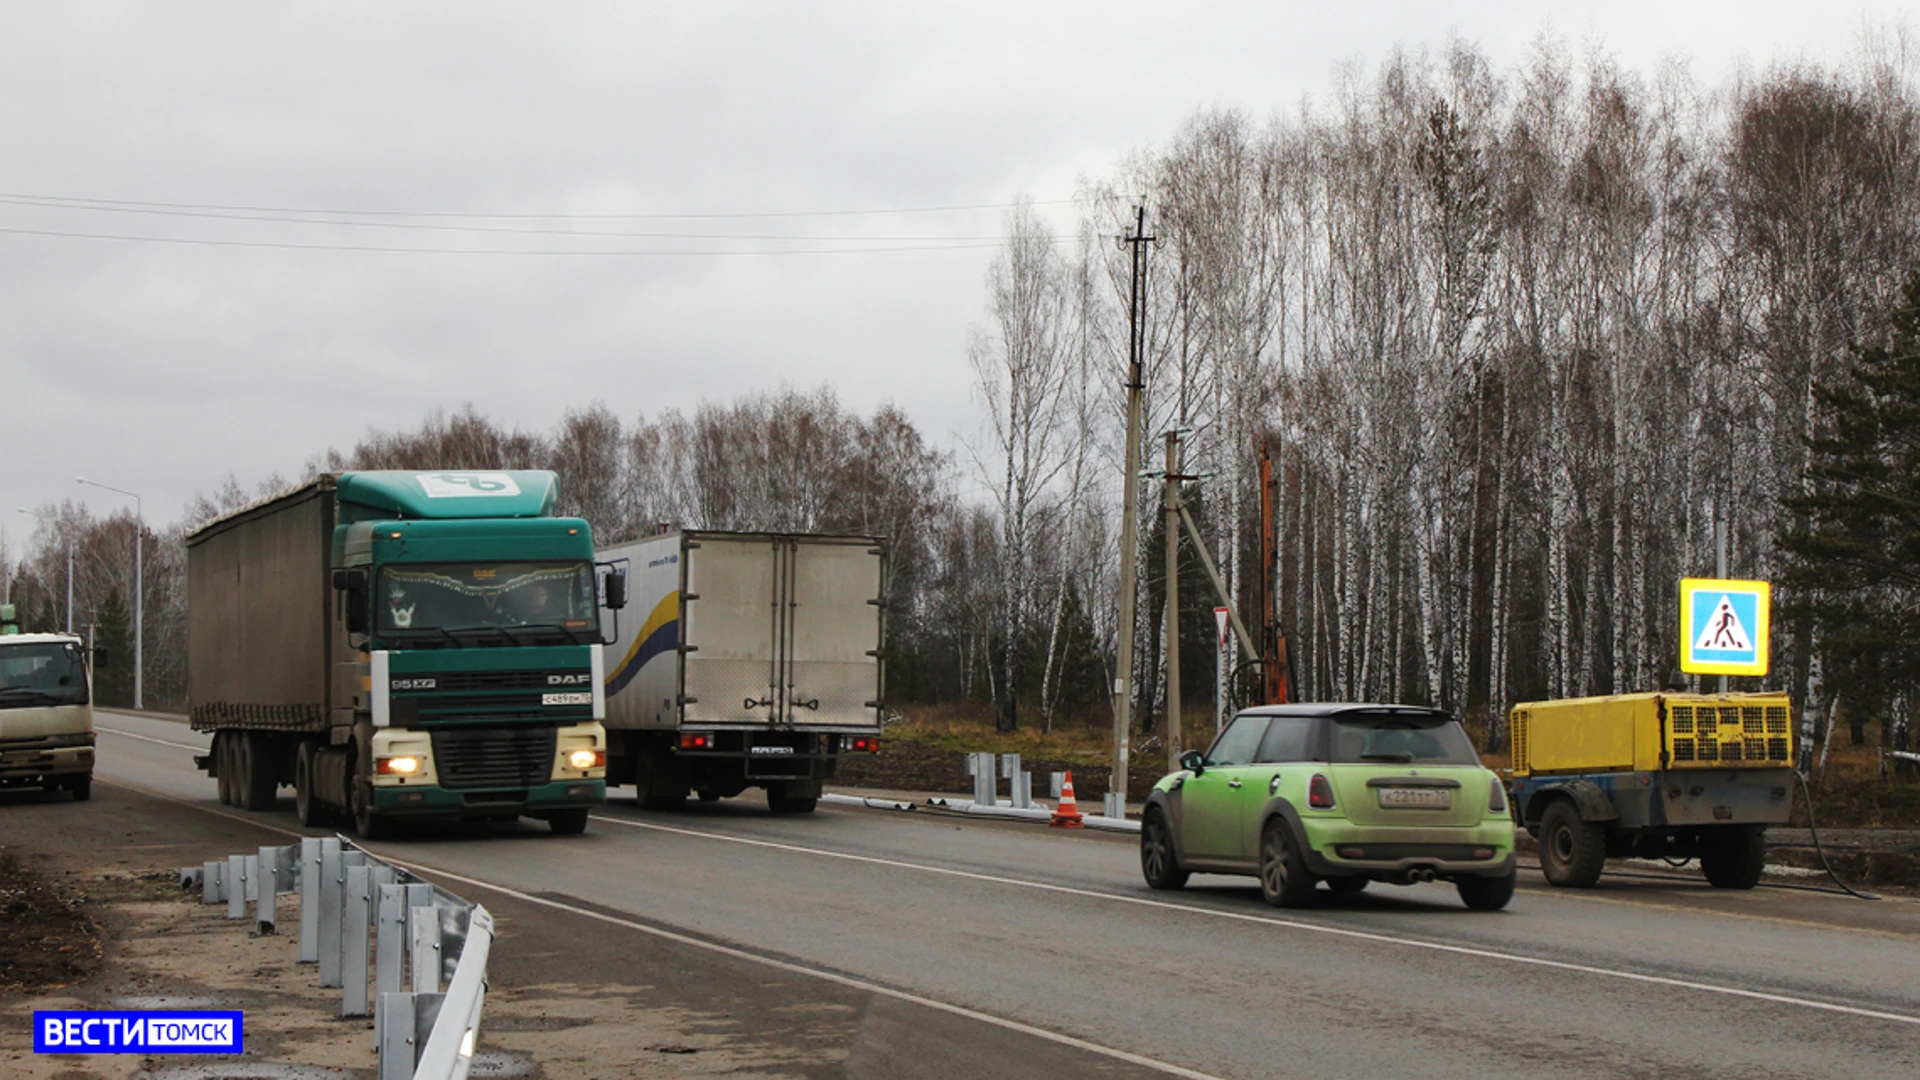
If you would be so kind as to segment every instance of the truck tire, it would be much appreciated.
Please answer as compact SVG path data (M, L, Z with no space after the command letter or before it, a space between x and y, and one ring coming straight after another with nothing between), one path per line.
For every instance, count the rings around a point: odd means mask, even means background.
M818 802L817 797L795 796L769 791L767 796L768 806L774 814L809 814L814 812Z
M588 821L589 809L583 807L550 812L547 816L548 824L554 833L560 835L577 835L583 833Z
M373 811L372 785L369 780L357 775L350 778L352 814L355 831L364 840L373 841L385 839L392 835L392 825L389 819Z
M1555 886L1584 888L1591 887L1598 881L1605 863L1605 830L1602 824L1582 820L1574 803L1562 797L1553 802L1544 813L1539 839L1541 866L1546 879Z
M91 794L91 773L69 777L63 786L71 793L74 801L79 802L89 801Z
M212 755L219 802L223 805L232 805L234 801L232 750L232 740L229 732L218 731L213 735Z
M1724 827L1700 856L1701 869L1711 886L1724 889L1751 889L1758 883L1765 866L1764 825L1735 825Z
M1140 853L1143 877L1152 890L1178 890L1186 885L1191 875L1179 865L1171 831L1162 808L1155 807L1148 810L1142 824Z
M1259 877L1263 898L1275 907L1298 907L1307 902L1315 890L1316 881L1307 868L1287 823L1277 817L1268 821L1261 833L1259 867Z
M660 783L657 775L647 768L646 762L642 762L638 768L635 780L636 797L642 809L653 811L667 811L682 808L688 792L684 787L673 789Z
M1465 906L1475 911L1493 911L1505 908L1512 898L1517 881L1517 871L1511 870L1501 877L1459 877L1455 882L1457 890Z
M278 781L273 742L268 735L258 732L247 732L241 735L238 755L242 763L237 779L240 805L244 809L252 811L269 811L276 808Z
M299 745L296 752L294 784L297 820L304 826L315 827L323 824L321 804L315 794L315 779L313 774L314 742L304 739Z

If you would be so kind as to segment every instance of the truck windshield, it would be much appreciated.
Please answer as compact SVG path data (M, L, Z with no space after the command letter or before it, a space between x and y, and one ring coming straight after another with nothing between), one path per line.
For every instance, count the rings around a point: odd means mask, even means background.
M89 701L86 673L80 647L74 643L52 642L0 644L0 708L76 704L85 704Z
M446 646L579 643L599 642L596 584L592 566L584 562L476 562L472 563L392 564L380 568L374 597L377 631L384 637L406 640L409 645Z
M1378 713L1352 713L1333 716L1331 755L1334 762L1406 763L1463 765L1479 765L1480 759L1463 728L1450 717Z

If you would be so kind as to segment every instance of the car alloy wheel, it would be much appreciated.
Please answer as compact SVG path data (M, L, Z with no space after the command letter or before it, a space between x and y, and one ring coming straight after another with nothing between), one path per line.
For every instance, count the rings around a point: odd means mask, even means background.
M1180 889L1186 884L1189 874L1179 867L1172 841L1171 831L1162 812L1156 808L1149 811L1142 828L1141 861L1143 876L1150 887L1159 890Z
M1298 907L1309 898L1315 888L1315 880L1308 871L1294 843L1290 829L1284 820L1276 818L1267 823L1262 833L1259 873L1263 896L1271 905L1283 907Z

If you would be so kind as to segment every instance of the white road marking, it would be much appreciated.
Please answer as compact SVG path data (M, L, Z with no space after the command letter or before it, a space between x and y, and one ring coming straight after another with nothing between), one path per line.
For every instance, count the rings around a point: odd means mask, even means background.
M1094 890L783 843L596 815L592 819L622 826L890 867L1078 897L1106 900L1209 917L1255 923L1351 939L1611 978L1626 981L1691 990L1919 1026L1920 1017L1792 996L1499 951L1280 918L1253 915Z
M200 753L206 751L205 747L174 742L158 738L110 728L101 727L96 724L96 733L114 735Z
M523 892L508 887L407 860L356 842L357 846L396 866L487 889L526 903L562 910L692 947L767 966L794 974L821 979L860 991L915 1004L1115 1060L1191 1080L1220 1080L1215 1076L994 1015L829 971L800 965ZM285 836L299 838L309 836L247 816L169 796L140 785L116 781L103 782Z

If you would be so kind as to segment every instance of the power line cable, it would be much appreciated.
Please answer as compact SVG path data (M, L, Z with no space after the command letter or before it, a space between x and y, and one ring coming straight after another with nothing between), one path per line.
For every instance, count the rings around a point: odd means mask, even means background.
M445 248L233 240L209 238L146 236L7 227L0 227L0 234L40 237L219 247L447 255L613 257L772 256L954 251L991 249L1002 246L1002 242L846 247L796 248L748 250L721 248L692 250Z
M504 220L706 220L926 214L1009 208L1019 203L1007 202L929 206L779 211L619 214L425 211L311 208L93 198L16 192L0 192L0 198L70 204L78 208L89 206L145 207L149 208L338 216L489 219ZM1075 204L1084 200L1073 198L1030 202L1034 206Z

